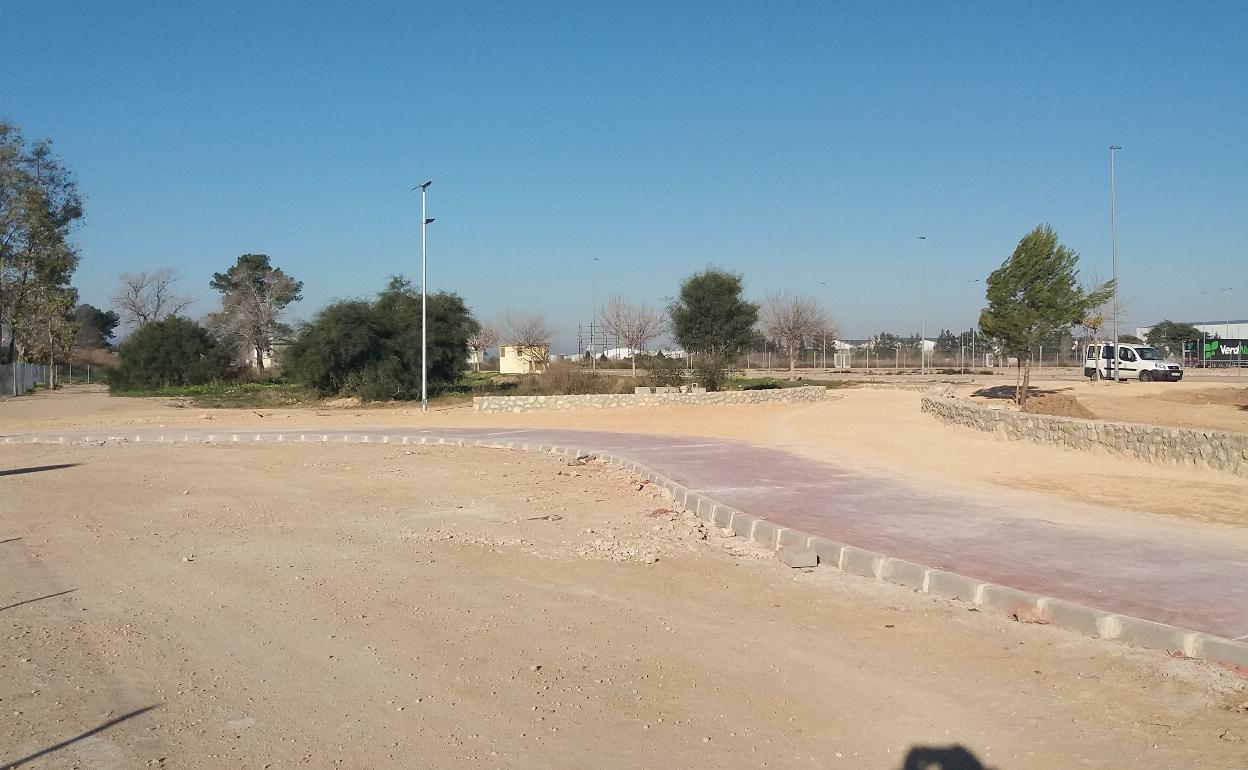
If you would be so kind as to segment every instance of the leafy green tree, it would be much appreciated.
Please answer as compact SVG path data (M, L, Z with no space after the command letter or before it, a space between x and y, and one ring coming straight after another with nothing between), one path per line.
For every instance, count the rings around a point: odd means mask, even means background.
M713 364L707 373L726 369L751 343L754 329L759 317L759 306L743 299L743 276L712 268L708 269L691 276L682 283L678 298L669 304L670 329L675 340L688 351L708 360L707 364Z
M359 300L337 302L325 308L300 330L284 357L284 366L291 377L324 395L354 395L370 401L420 398L421 366L421 298L403 278L394 278L374 302ZM433 391L455 384L467 365L468 338L480 328L458 294L439 292L428 296L428 382Z
M951 331L946 329L941 331L936 340L935 345L935 352L940 355L947 357L952 357L957 355L960 351L961 344L958 336Z
M204 384L228 377L232 358L230 351L222 345L202 326L191 320L175 316L145 324L137 329L118 347L119 365L109 373L110 389L120 391L147 390L169 387Z
M730 366L751 343L759 316L759 306L743 299L743 280L740 275L709 268L686 279L682 284L678 298L669 304L670 328L674 339L696 357L695 373L700 383L710 390L718 390L726 380Z
M213 316L213 323L223 334L235 340L250 359L253 355L256 367L264 369L264 356L271 351L275 336L290 331L279 319L287 306L301 299L302 283L270 263L270 257L262 254L246 254L239 256L234 266L224 273L215 273L209 285L222 294L222 310Z
M70 231L83 215L82 203L71 173L53 153L50 140L42 140L28 145L18 127L0 120L0 322L7 328L9 337L8 360L14 360L19 352L19 346L34 333L26 327L47 319L50 302L59 307L80 259L69 240Z
M1161 320L1150 329L1145 338L1148 344L1163 350L1169 355L1175 357L1182 357L1185 342L1191 343L1202 339L1202 334L1196 327L1190 324L1175 322L1168 320Z
M78 349L86 350L111 349L115 330L120 323L120 316L114 311L105 311L84 302L75 308L74 313L77 323L77 330L75 345Z
M1019 378L1016 388L1016 401L1025 407L1029 388L1031 355L1041 342L1085 319L1090 309L1103 303L1112 291L1112 284L1104 284L1087 292L1079 286L1077 272L1078 254L1059 243L1056 232L1049 225L1040 225L1021 240L1013 253L987 280L988 306L981 312L979 327L1008 354L1018 357Z

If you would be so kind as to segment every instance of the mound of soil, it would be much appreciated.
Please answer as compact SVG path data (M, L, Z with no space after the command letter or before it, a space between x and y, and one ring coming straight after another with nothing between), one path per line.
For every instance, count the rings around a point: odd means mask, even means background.
M1061 393L1037 393L1029 396L1024 411L1029 413L1088 419L1096 419L1096 415L1088 409L1073 396Z

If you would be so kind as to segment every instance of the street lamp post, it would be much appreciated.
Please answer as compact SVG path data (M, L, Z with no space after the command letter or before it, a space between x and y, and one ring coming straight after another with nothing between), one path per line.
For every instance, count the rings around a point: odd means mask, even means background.
M922 375L926 373L925 341L926 333L926 249L921 247L921 318L920 341L920 369ZM926 236L918 235L918 239L924 242L923 247L927 239Z
M1119 317L1120 313L1117 262L1116 200L1115 153L1122 148L1116 144L1109 147L1110 153L1111 198L1111 241L1112 263L1112 277L1114 284L1114 378L1116 382L1120 382Z
M594 257L592 261L591 270L591 318L589 328L589 344L591 359L591 372L596 375L596 362L597 358L595 350L594 335L595 324L597 319L596 286L596 275L597 265L599 261L599 257Z
M974 319L971 330L972 335L971 356L972 369L975 365L976 345L976 328L978 323L978 319ZM982 279L968 279L966 283L971 284L980 283Z
M826 317L823 325L822 334L822 348L823 368L827 370L826 351L827 353L826 346L827 321ZM827 287L827 281L821 281L819 285L822 287Z
M1219 290L1224 293L1226 298L1224 302L1225 320L1223 340L1229 340L1230 336L1229 331L1229 326L1231 321L1232 309L1232 295L1233 287L1224 287ZM1238 378L1242 360L1236 361L1234 357L1228 360L1228 366L1235 366L1237 370L1237 376ZM1242 349L1242 341L1237 341L1237 357Z
M1229 325L1231 321L1231 297L1230 292L1233 292L1233 287L1225 287L1220 289L1220 291L1225 293L1224 308L1225 312L1224 339L1229 339Z
M426 263L427 247L426 235L427 225L435 220L427 217L427 209L426 200L428 187L432 184L432 180L428 180L414 189L420 189L422 214L421 221L422 256L421 269L421 308L422 312L421 339L421 410L425 413L428 409L427 374L427 273Z

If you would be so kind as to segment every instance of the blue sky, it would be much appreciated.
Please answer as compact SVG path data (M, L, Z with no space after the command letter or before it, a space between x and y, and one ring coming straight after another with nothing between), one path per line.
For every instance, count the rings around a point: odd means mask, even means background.
M1109 144L1118 143L1119 262L1129 323L1248 315L1247 188L1248 65L1242 46L1248 3L727 3L97 3L49 1L6 5L0 37L0 113L34 137L50 137L79 180L88 214L76 237L83 257L77 280L85 301L107 306L121 272L175 266L201 314L216 307L207 280L244 252L262 252L306 283L300 318L336 298L372 295L395 273L419 276L419 197L409 188L430 177L430 288L459 291L483 320L508 310L545 310L565 348L575 346L575 324L589 320L595 256L598 292L658 304L676 293L681 278L710 264L742 272L751 296L787 289L824 300L847 337L918 330L923 248L927 259L928 329L969 327L982 304L982 279L1035 224L1050 222L1092 275L1110 275Z

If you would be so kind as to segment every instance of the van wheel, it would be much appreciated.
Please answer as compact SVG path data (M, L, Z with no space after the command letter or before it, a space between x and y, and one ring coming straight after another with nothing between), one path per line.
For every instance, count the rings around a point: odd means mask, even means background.
M1152 381L1153 377L1151 372L1144 371L1139 373L1139 380L1142 382L1148 382Z

